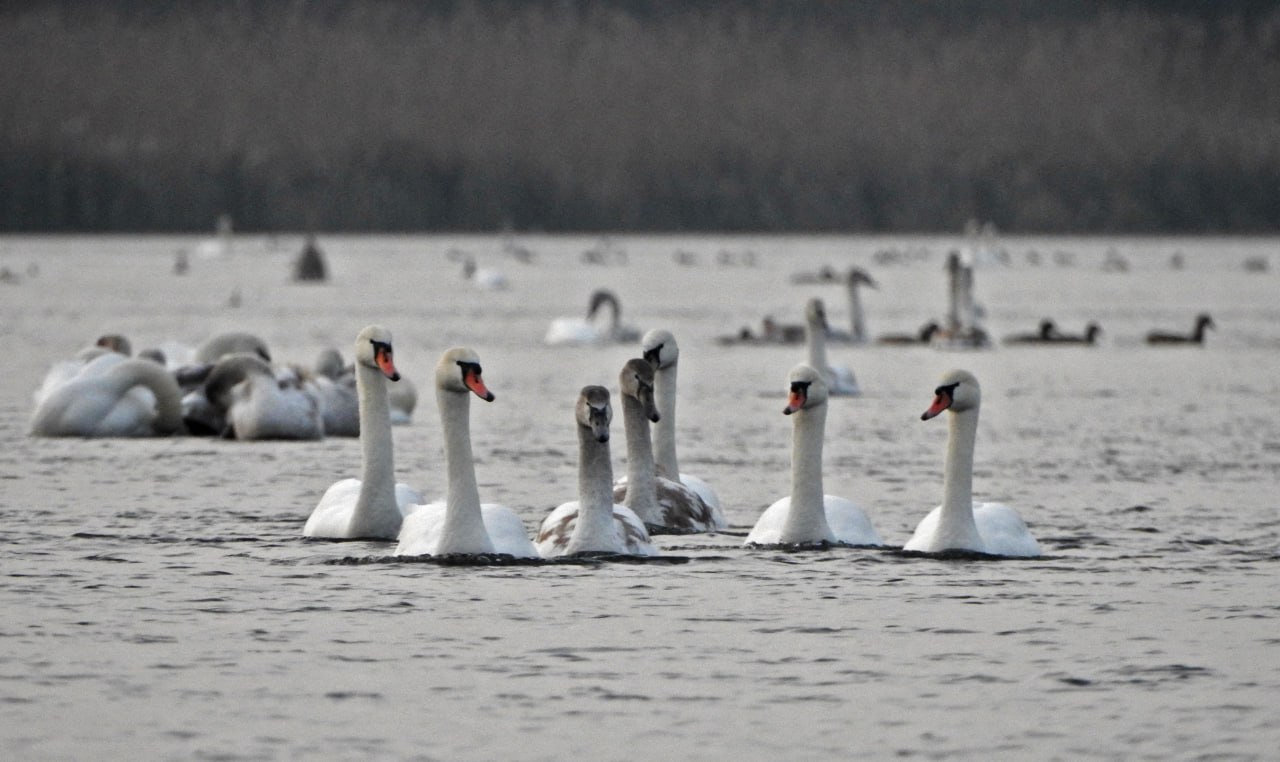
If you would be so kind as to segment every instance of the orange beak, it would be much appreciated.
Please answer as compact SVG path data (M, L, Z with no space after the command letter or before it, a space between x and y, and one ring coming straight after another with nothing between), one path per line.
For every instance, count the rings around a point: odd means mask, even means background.
M939 392L930 407L921 415L921 420L928 420L938 415L942 412L950 407L953 401L951 395L944 392Z
M379 347L375 351L375 362L379 368L387 378L393 381L397 381L401 378L393 362L392 351L388 346L387 348Z
M496 398L486 387L481 377L479 370L474 368L468 367L464 373L464 384L477 396L486 401L492 401Z
M790 415L802 409L807 399L805 391L798 389L793 389L790 393L787 407L783 411L784 415Z

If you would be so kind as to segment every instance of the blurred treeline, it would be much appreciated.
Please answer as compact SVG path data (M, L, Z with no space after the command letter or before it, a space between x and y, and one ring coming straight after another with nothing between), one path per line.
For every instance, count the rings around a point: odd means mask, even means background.
M860 2L761 0L468 1L296 0L292 2L65 0L0 8L0 230L205 230L225 211L240 230L770 230L927 231L958 229L971 217L1021 232L1275 231L1280 224L1280 12L1274 3L947 0Z

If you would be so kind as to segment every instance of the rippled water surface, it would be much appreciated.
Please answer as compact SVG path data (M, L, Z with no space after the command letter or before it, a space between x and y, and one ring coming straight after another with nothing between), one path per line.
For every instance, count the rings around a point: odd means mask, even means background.
M288 265L301 240L239 238L229 258L193 257L190 275L172 275L174 253L197 239L126 238L0 238L0 262L18 282L0 283L0 537L0 746L8 759L595 759L958 758L1273 759L1280 739L1280 600L1275 591L1280 555L1279 274L1245 271L1245 259L1280 255L1276 239L1003 239L1014 264L979 268L976 288L994 335L1030 330L1046 315L1072 331L1095 319L1105 332L1098 348L1001 348L979 352L832 346L832 360L853 366L866 394L830 403L825 460L826 491L861 501L888 542L900 546L940 496L945 424L918 420L942 371L967 366L985 386L974 490L1020 509L1047 553L1036 560L933 559L865 549L788 552L739 547L755 516L789 488L790 420L782 415L787 370L803 358L800 347L722 347L713 340L770 314L798 323L805 298L822 295L837 326L849 313L839 286L789 284L792 272L860 262L880 284L863 296L872 334L909 331L944 311L943 256L960 238L616 238L626 264L583 265L592 238L528 237L532 265L505 256L501 238L322 238L335 276L327 286L289 284ZM581 313L598 285L618 291L627 323L673 329L681 344L679 423L682 467L716 486L733 527L723 535L659 537L663 562L453 566L392 561L387 544L304 542L300 527L327 485L359 471L357 442L243 443L191 438L137 441L28 439L31 394L48 368L105 332L126 333L138 349L243 328L263 335L278 358L309 364L322 347L349 348L362 325L380 321L395 333L398 364L424 394L413 423L395 430L398 477L431 495L443 489L442 456L428 372L443 349L461 343L477 349L496 402L471 407L481 496L516 507L529 525L577 490L572 404L582 384L610 385L637 347L543 348L539 340L552 317ZM1188 330L1197 311L1211 312L1218 326L1202 349L1154 349L1140 341L1149 328ZM453 247L507 273L508 292L479 293L461 280ZM1110 247L1130 260L1127 273L1102 269ZM1074 254L1074 266L1054 265L1054 252ZM622 436L615 438L615 470L623 469Z

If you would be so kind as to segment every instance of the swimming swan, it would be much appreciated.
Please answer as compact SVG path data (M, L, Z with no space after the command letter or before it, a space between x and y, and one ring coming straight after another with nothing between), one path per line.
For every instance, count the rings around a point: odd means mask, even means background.
M644 359L652 365L655 371L654 396L660 419L652 426L652 440L658 476L676 480L693 490L717 515L717 525L725 525L720 501L714 489L706 482L698 477L679 471L676 442L677 375L679 355L679 347L673 334L666 329L654 329L646 333L641 342Z
M581 390L575 406L576 427L579 441L579 499L561 504L543 520L535 540L538 553L545 557L591 552L600 552L634 555L656 555L657 551L650 539L644 524L629 508L614 503L612 493L612 471L609 443L609 427L612 416L609 391L602 386L587 386Z
M372 325L363 329L355 340L355 379L359 402L359 428L362 453L362 475L360 479L348 478L334 483L327 489L305 524L303 536L336 539L397 539L404 506L421 503L421 497L407 485L395 483L393 443L386 381L397 382L400 377L394 364L391 333L382 326Z
M792 472L791 495L775 502L763 512L743 544L843 543L853 545L882 545L883 541L861 507L849 500L823 493L822 459L828 391L820 372L804 364L794 367L787 378L790 386L788 403L782 413L793 416Z
M846 366L832 366L828 363L826 346L827 340L828 324L822 299L814 298L807 302L805 312L805 339L809 365L821 373L831 395L846 395L851 396L860 394L860 388L852 371Z
M552 321L544 337L544 343L551 345L568 345L622 343L636 341L641 337L638 330L621 322L621 312L620 303L616 295L610 291L601 289L594 292L591 297L586 318L559 317ZM600 323L599 314L606 306L609 310L609 318L605 323Z
M471 446L469 419L471 393L488 402L495 398L482 379L481 365L477 354L469 348L457 347L445 352L435 368L436 396L442 423L447 474L447 492L445 501L407 508L394 554L398 556L437 555L471 555L501 553L519 557L538 557L537 552L517 514L506 506L480 503Z
M89 361L60 383L42 387L39 400L31 419L30 434L34 436L57 437L138 437L161 436L179 432L182 428L181 392L175 379L164 367L148 359L131 359L112 351Z
M714 531L725 527L724 520L694 492L680 483L657 476L648 423L661 419L654 401L654 370L647 361L637 358L627 361L620 375L620 385L627 450L627 478L625 483L614 485L613 500L624 504L643 520L651 532L689 533Z
M1032 557L1041 555L1039 546L1016 511L1004 504L975 502L972 497L973 460L981 394L977 379L968 371L954 370L945 374L936 389L934 402L921 417L926 421L946 410L950 411L948 446L945 463L943 502L920 522L903 550L934 553L950 550L964 550L994 555Z

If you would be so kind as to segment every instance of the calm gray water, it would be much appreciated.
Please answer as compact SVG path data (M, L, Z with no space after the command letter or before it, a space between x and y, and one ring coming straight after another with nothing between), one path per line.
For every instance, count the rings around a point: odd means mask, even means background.
M832 359L854 367L866 395L832 402L827 431L826 491L861 501L888 542L900 545L940 496L945 424L919 421L937 378L952 365L973 369L985 387L974 490L1019 508L1047 553L1038 560L933 559L854 549L791 553L739 547L758 512L788 491L790 420L781 415L787 370L803 356L799 347L728 348L713 340L769 313L797 322L805 299L822 295L836 324L848 314L840 287L789 285L792 271L861 262L880 283L864 300L872 334L908 331L943 312L942 255L962 239L619 237L627 264L582 265L593 238L528 237L534 264L512 260L497 237L360 237L321 239L335 272L329 286L290 285L286 273L301 239L238 239L230 257L193 257L189 276L171 275L173 255L196 238L0 238L0 260L21 282L0 284L0 349L8 359L0 386L0 606L0 748L8 759L750 759L801 758L1268 759L1280 741L1280 603L1274 591L1280 549L1277 272L1246 272L1245 259L1280 255L1277 239L1004 239L1014 264L979 269L976 288L994 335L1030 330L1045 315L1074 331L1097 319L1106 333L1098 348L1002 348L981 352L832 347ZM635 347L544 349L539 341L551 317L582 312L594 286L618 290L628 323L671 328L681 340L681 465L717 487L734 529L718 536L659 537L665 562L461 567L391 561L387 544L305 542L300 528L325 486L359 471L357 442L241 443L188 438L140 441L28 439L32 393L48 367L109 330L129 334L136 347L197 342L227 328L260 332L282 359L308 363L326 345L345 351L363 324L380 321L395 332L398 364L425 394L412 424L395 430L399 478L432 495L442 488L440 439L427 376L441 350L457 343L477 348L496 402L472 407L481 496L516 507L529 525L576 490L572 400L584 383L610 385ZM1219 324L1203 349L1151 349L1139 340L1148 328L1187 329L1202 309ZM446 252L457 246L507 273L512 289L497 294L470 290ZM1100 267L1111 246L1131 262L1127 273ZM882 265L874 254L887 248L907 254ZM697 265L676 264L677 249L695 254ZM1074 265L1053 265L1053 252L1074 255Z

